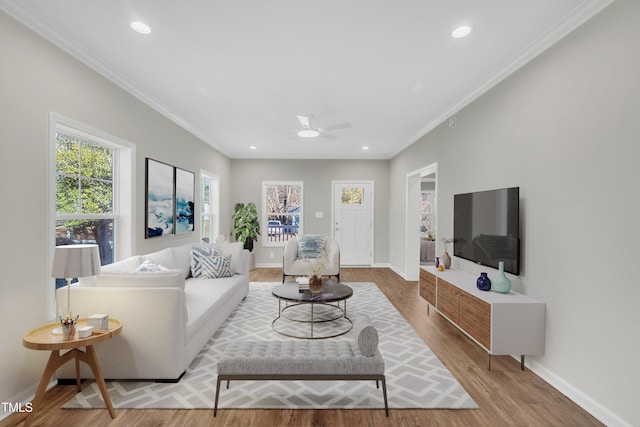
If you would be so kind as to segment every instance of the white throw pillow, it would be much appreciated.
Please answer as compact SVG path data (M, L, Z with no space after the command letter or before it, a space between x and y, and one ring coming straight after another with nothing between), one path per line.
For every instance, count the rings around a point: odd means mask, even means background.
M169 269L161 265L158 265L151 260L147 259L141 264L136 268L135 272L159 272L168 271Z

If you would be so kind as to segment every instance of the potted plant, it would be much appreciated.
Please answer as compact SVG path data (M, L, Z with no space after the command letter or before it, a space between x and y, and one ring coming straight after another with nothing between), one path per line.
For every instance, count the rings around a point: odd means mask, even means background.
M256 207L254 203L251 202L246 204L242 203L236 203L234 207L234 213L232 217L234 223L234 227L231 234L234 239L239 242L244 242L244 248L250 251L253 249L253 243L260 234L260 225L258 219L258 215Z

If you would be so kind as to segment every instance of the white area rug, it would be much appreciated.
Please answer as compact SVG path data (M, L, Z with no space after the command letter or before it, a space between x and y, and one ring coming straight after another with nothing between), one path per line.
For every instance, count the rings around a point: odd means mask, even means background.
M348 282L354 291L347 303L347 315L352 318L366 313L379 331L379 348L385 362L389 408L477 408L476 404L452 375L415 332L374 283ZM115 408L213 408L216 383L216 363L227 343L237 340L292 340L273 331L270 325L278 312L278 301L270 292L275 283L251 283L251 290L245 301L240 304L191 364L183 378L175 384L117 381L108 382L107 386ZM268 381L232 381L230 388L221 390L219 408L267 408L271 409L292 408L383 408L382 392L373 381L292 381L288 382ZM105 408L104 404L95 381L65 404L64 408ZM352 332L333 339L351 339Z

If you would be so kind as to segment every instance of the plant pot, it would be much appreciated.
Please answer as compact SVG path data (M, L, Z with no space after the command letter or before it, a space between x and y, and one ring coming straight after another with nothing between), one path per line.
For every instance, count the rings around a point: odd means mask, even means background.
M252 252L253 251L254 243L253 239L247 239L244 243L244 249L249 250L247 251Z

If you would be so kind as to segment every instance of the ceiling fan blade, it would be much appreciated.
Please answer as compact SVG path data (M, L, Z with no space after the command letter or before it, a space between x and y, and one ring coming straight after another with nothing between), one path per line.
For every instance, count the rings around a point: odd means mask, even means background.
M334 130L341 129L350 128L352 127L350 123L346 122L344 123L342 123L328 126L323 129L328 130Z
M322 132L319 136L326 139L336 139L337 137L337 136L329 134Z
M297 117L301 125L304 129L308 129L311 127L310 124L310 118L306 116L301 115L297 115Z

